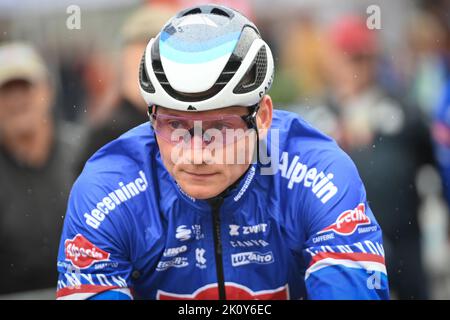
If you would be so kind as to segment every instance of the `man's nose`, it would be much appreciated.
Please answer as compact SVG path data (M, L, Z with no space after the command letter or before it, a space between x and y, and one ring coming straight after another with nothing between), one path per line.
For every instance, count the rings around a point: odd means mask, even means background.
M188 130L190 142L191 142L190 147L194 149L200 149L206 147L210 141L209 137L205 132L201 126L194 126Z

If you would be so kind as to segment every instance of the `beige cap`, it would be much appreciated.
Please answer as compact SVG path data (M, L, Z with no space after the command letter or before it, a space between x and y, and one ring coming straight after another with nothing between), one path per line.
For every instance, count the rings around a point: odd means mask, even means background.
M35 51L33 47L23 43L5 43L0 45L0 86L11 80L19 79L23 79L35 82L42 80L47 76L47 69L44 62L37 52Z
M121 39L123 45L133 42L147 42L158 34L167 21L177 13L171 7L160 5L149 5L139 9L130 15L123 25L121 32Z

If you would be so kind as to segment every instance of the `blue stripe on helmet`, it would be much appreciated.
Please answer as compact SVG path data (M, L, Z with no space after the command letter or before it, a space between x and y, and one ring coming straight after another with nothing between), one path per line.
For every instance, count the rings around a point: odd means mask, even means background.
M187 64L191 64L204 63L232 53L237 43L237 39L235 39L224 43L206 50L200 51L189 51L179 50L174 48L166 42L160 42L160 55L165 58L173 61L179 63Z
M232 41L237 42L241 33L239 32L232 32L216 37L209 39L201 40L203 39L184 39L176 34L171 36L169 33L162 31L160 38L160 45L164 43L168 45L174 49L185 52L198 52L205 51Z

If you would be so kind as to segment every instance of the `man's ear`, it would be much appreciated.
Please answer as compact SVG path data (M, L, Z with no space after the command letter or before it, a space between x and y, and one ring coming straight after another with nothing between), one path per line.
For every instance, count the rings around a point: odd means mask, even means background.
M266 136L269 129L271 127L273 111L273 106L271 98L269 95L264 95L264 96L260 102L259 109L257 116L257 122L260 138L264 138Z

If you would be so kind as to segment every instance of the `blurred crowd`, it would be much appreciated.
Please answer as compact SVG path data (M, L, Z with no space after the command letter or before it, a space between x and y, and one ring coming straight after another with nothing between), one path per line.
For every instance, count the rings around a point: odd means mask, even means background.
M399 299L450 299L450 269L448 216L450 169L450 0L427 1L370 1L286 0L274 2L264 0L242 1L213 1L234 7L253 19L273 51L276 63L275 80L270 92L276 108L297 112L316 127L333 137L355 162L366 187L370 205L384 232L384 244L392 297ZM138 90L138 66L148 40L156 35L165 22L179 9L201 2L192 0L154 1L118 1L112 6L109 1L100 1L94 6L90 1L80 1L81 28L70 29L66 23L70 13L62 1L45 0L45 5L27 1L22 4L0 4L0 295L56 287L56 255L70 187L91 155L102 146L137 125L147 121L145 104Z

